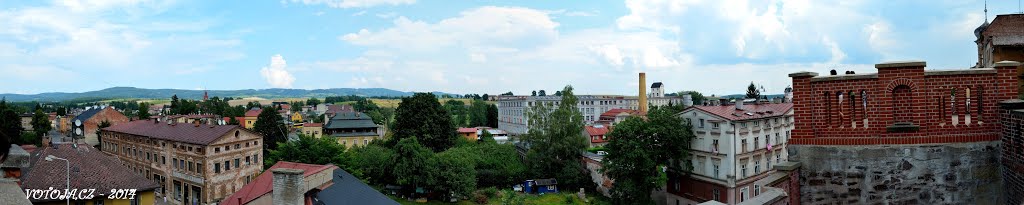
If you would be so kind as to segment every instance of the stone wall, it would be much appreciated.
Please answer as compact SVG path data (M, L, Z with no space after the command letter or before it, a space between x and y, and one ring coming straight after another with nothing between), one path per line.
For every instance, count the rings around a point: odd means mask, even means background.
M1010 100L1000 103L1002 111L1001 115L1002 133L1002 152L1000 157L1001 163L1001 174L1003 181L1004 192L1002 194L1005 198L1006 204L1024 204L1024 136L1021 135L1024 133L1024 101L1020 100Z
M1001 204L1002 187L1000 183L999 161L1000 141L984 141L967 143L887 145L837 146L805 145L789 145L790 159L801 162L800 179L800 192L801 204Z

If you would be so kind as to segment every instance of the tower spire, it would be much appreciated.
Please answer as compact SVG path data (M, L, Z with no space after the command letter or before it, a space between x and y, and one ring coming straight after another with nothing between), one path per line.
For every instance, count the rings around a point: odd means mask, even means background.
M985 22L988 22L987 13L987 0L984 3L984 10Z

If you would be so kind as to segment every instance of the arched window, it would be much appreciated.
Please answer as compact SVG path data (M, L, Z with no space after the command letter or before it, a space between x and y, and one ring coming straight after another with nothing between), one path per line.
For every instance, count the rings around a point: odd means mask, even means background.
M843 106L844 102L842 101L846 100L843 98L845 97L842 91L838 91L836 92L837 100L836 102L838 114L837 123L839 126L843 126L844 121L845 123L846 116L844 112Z
M964 110L965 114L969 115L971 114L970 110L971 98L971 89L969 88L965 88L965 97L964 99L965 103Z
M976 104L975 102L977 109L977 121L981 122L983 114L983 108L984 100L983 102L984 87L982 86L978 86L977 89L976 93L977 99Z
M957 90L954 88L953 87L950 91L950 112L953 117L957 116L958 114L956 107L956 96Z
M855 119L859 119L855 117L857 112L856 111L856 95L854 91L848 91L849 100L848 104L849 110L849 121L855 121Z
M892 90L892 99L893 119L895 123L907 122L912 123L913 114L912 111L913 106L912 91L910 87L906 85L899 85Z
M862 111L862 117L863 119L867 119L868 118L867 113L868 107L868 96L866 90L861 90L861 95L860 95L863 108Z
M832 105L832 100L831 96L829 92L824 92L824 95L826 103L826 107L825 114L826 112L827 125L831 126L832 120L832 110L831 103Z

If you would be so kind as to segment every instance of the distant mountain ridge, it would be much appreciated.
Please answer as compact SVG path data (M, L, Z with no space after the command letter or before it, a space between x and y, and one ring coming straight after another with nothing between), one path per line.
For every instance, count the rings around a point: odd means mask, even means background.
M284 89L280 88L264 89L224 90L208 90L162 89L150 89L130 87L113 87L96 91L92 91L77 93L55 92L32 94L0 94L0 96L9 101L19 102L26 101L38 101L42 102L59 101L90 98L107 99L132 98L145 99L158 99L169 98L173 95L177 95L180 99L201 99L206 91L210 97L218 96L221 97L247 97L276 98L299 98L354 95L358 96L377 97L381 96L390 97L400 97L411 96L415 92L406 92L383 88L338 88L305 90L307 89ZM453 94L438 92L431 92L437 95Z

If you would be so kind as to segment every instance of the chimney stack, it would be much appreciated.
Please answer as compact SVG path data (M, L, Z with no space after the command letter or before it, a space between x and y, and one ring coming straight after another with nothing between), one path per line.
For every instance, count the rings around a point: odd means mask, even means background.
M282 168L272 169L273 181L273 187L272 200L274 205L304 205L305 201L304 199L305 189L303 170L297 169Z
M638 107L640 112L642 113L646 113L647 112L647 108L648 102L647 104L646 83L646 76L644 72L640 72L642 73L639 73L639 98Z
M687 94L682 95L682 103L684 107L689 107L694 105L693 103L692 96L687 93Z
M738 110L744 110L744 103L745 99L737 99L735 103L735 109Z

